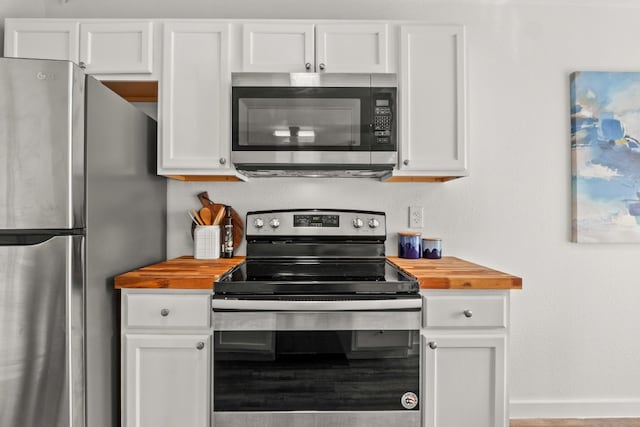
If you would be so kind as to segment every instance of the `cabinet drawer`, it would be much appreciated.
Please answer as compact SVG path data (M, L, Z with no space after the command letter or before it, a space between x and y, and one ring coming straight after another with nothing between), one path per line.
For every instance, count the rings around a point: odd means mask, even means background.
M129 328L134 327L159 327L192 328L197 327L208 328L210 324L211 309L210 302L210 294L175 294L161 293L157 294L147 293L126 293L124 300L123 309L125 313L124 326Z
M426 295L424 299L424 309L423 318L425 327L452 327L456 328L479 327L488 327L505 328L507 324L507 301L505 295L465 296L450 296Z

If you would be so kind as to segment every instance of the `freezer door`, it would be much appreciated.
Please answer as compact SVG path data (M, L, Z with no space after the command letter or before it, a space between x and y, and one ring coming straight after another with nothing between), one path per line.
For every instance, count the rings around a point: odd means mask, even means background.
M36 243L48 237L22 236L16 238L0 235L0 427L85 427L83 345L83 275L81 259L83 236L58 236ZM30 244L17 245L19 240Z
M0 58L0 158L0 230L39 229L67 229L84 227L83 211L84 207L84 98L85 76L79 68L66 61L35 60L12 58Z

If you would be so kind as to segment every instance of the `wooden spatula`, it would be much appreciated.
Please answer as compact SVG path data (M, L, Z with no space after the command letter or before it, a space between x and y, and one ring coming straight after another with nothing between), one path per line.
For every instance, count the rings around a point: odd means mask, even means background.
M199 210L199 214L201 219L203 223L203 225L211 225L213 224L212 211L209 207L203 207Z

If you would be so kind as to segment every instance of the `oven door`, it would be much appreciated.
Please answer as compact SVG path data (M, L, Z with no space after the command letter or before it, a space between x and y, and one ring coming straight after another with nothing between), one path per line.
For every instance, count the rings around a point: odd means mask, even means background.
M223 311L217 311L214 300L213 410L215 427L243 426L352 427L420 426L419 398L420 394L420 349L419 342L420 308L379 310L347 310L342 304L338 310L309 311L307 306L297 311L298 304L280 300L281 307L272 311L230 310L228 303Z

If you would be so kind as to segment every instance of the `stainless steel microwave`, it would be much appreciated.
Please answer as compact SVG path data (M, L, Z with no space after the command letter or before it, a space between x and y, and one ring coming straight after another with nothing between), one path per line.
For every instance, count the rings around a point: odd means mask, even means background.
M380 177L390 174L397 161L397 78L395 74L245 73L233 73L232 78L232 161L239 172L249 176L329 176L352 177Z

